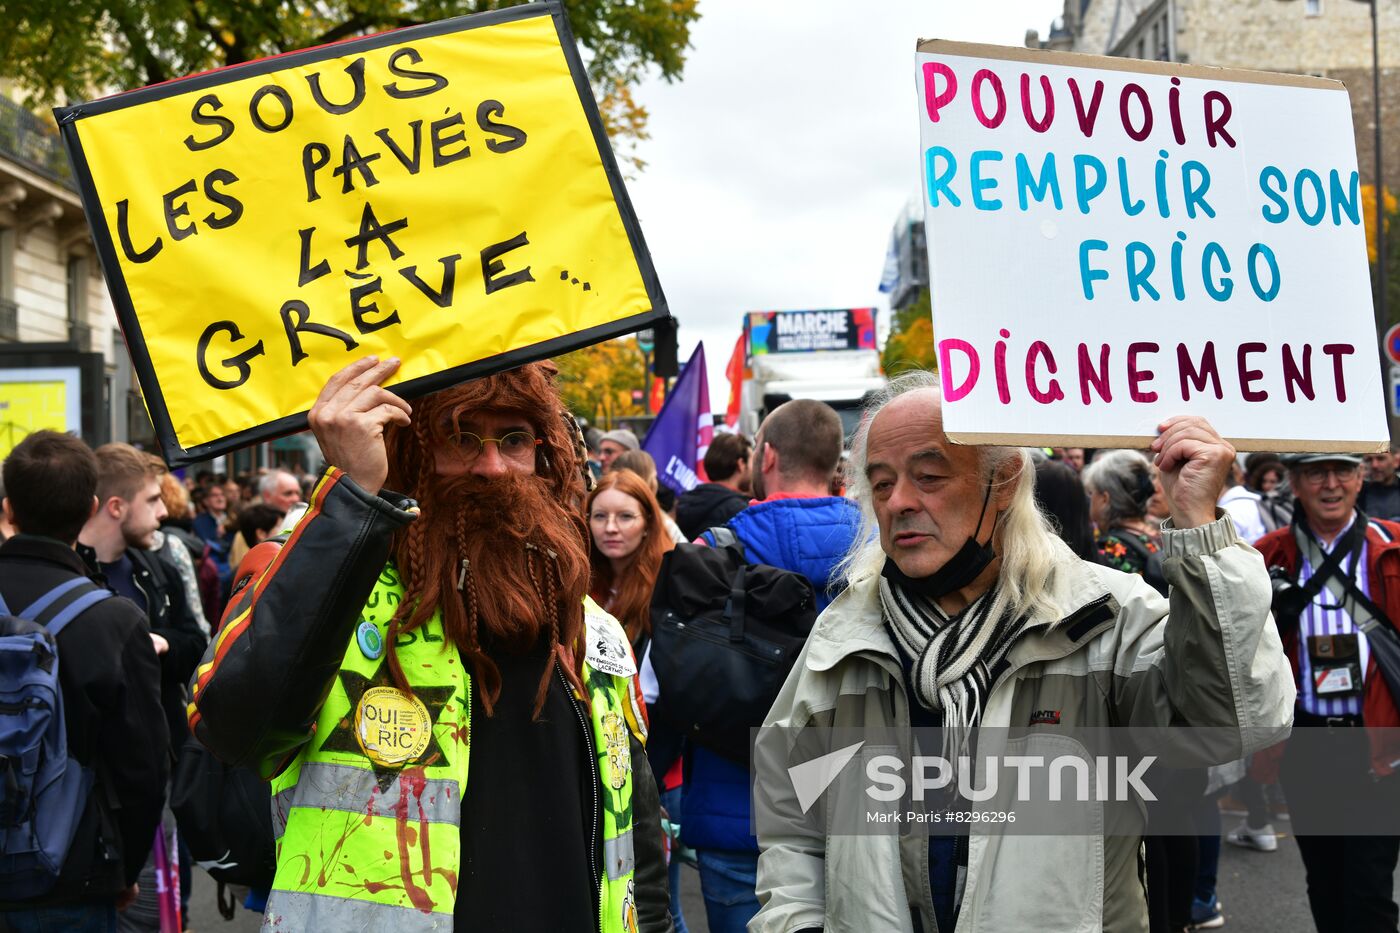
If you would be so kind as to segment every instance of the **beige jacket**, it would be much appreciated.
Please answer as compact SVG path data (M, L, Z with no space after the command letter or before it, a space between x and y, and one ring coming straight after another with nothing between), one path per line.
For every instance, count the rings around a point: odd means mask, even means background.
M1057 605L1074 607L1060 619L1039 619L1014 646L986 701L982 726L1026 726L1035 710L1059 710L1062 726L1217 726L1230 739L1197 764L1225 763L1286 737L1290 728L1296 689L1269 611L1272 591L1261 556L1240 539L1227 516L1205 527L1164 531L1164 570L1172 588L1169 602L1138 577L1081 561L1057 575ZM1138 932L1147 930L1145 893L1139 869L1140 839L1108 833L1035 837L974 832L971 836L957 933L1002 933L1025 930ZM749 926L750 933L782 933L819 928L829 933L907 933L937 930L929 887L927 837L919 834L818 835L793 832L766 835L761 824L757 891L763 908ZM824 611L766 721L792 736L805 727L891 728L908 736L909 713L898 656L881 618L875 579L854 584ZM760 742L756 754L756 805L803 823L780 748Z

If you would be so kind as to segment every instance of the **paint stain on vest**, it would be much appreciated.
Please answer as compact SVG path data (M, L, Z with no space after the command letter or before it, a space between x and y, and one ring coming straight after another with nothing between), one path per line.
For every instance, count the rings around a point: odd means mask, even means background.
M362 823L366 826L372 825L373 819L376 814L375 809L376 799L380 792L378 785L370 788L369 798L367 802L366 812Z
M414 828L409 825L408 808L408 796L411 792L419 801L419 818L421 829L424 880L431 882L431 853L428 841L427 820L422 807L422 795L426 787L426 777L422 767L412 767L404 770L399 776L400 792L395 812L399 870L405 893L415 908L425 913L431 913L434 905L428 891L415 882L409 858L409 847L415 843L409 837Z

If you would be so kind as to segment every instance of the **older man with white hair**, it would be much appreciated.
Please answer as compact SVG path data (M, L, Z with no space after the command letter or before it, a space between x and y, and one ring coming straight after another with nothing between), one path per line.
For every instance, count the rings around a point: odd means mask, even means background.
M301 486L295 476L285 470L277 469L269 472L260 479L258 485L259 494L263 503L273 507L284 513L303 500Z
M1162 534L1170 598L1160 596L1140 578L1079 559L1056 536L1033 501L1034 469L1022 448L954 446L944 434L936 378L919 373L897 378L871 408L855 441L848 475L868 526L847 562L847 588L820 617L767 722L790 733L826 726L908 736L915 726L940 726L957 747L975 726L1061 732L1103 726L1207 726L1231 738L1204 755L1237 757L1288 733L1294 699L1293 681L1269 615L1271 585L1262 560L1214 506L1235 451L1202 418L1180 417L1163 422L1152 449L1172 511ZM750 933L865 930L982 933L1028 930L1146 931L1149 925L1136 835L1012 835L975 829L966 839L832 831L830 822L804 820L810 801L799 802L782 753L759 739L755 807L779 818L758 824L760 910Z

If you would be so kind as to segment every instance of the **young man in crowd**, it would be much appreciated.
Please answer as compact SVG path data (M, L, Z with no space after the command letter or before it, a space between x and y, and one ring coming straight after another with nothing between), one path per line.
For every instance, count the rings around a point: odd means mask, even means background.
M68 755L95 775L56 884L44 895L25 901L0 904L0 928L19 932L56 930L104 933L116 927L116 911L127 906L137 894L137 880L149 853L163 805L168 768L169 738L159 696L160 669L152 636L140 611L128 600L113 597L100 600L76 615L56 636ZM22 611L61 584L87 578L88 569L73 548L80 532L96 508L97 462L91 450L76 437L51 431L36 431L14 448L4 462L4 515L18 532L0 547L0 594L13 614ZM75 589L52 605L51 613L83 594Z
M381 387L399 363L366 358L331 377L308 418L330 466L312 494L309 509L286 540L256 547L242 565L222 633L196 677L190 721L197 737L229 764L254 766L273 781L279 864L268 903L269 926L291 930L517 930L532 933L666 933L671 929L657 790L643 751L645 728L625 633L615 620L584 599L589 585L583 450L576 423L563 408L551 363L532 364L407 402Z
M703 461L708 482L699 484L679 497L676 508L677 523L687 540L693 540L709 528L725 523L749 505L752 486L750 481L749 464L752 448L747 438L739 434L725 433L716 435L708 448Z
M1285 456L1295 500L1294 525L1270 533L1257 543L1270 568L1278 568L1274 616L1298 688L1294 723L1326 738L1326 748L1310 737L1305 746L1296 737L1283 751L1278 775L1288 801L1291 821L1305 867L1310 908L1319 932L1395 930L1400 916L1393 889L1400 835L1342 834L1348 814L1394 814L1400 807L1400 740L1400 708L1378 667L1368 639L1357 626L1374 618L1394 630L1400 617L1400 588L1385 584L1400 577L1400 524L1366 517L1356 506L1362 487L1360 456L1322 453Z
M169 724L171 745L177 753L188 731L185 725L186 685L208 641L188 607L178 571L162 557L149 549L167 513L161 497L160 477L165 468L158 461L124 443L109 443L96 449L98 507L79 535L78 552L114 592L131 600L145 613L154 646L161 663L161 693Z
M834 722L861 734L890 735L918 726L943 728L944 756L967 755L973 727L1020 730L1046 710L1059 730L1112 725L1218 727L1219 749L1198 751L1201 765L1239 757L1286 735L1295 694L1277 634L1269 621L1270 583L1263 561L1214 507L1234 451L1199 418L1171 418L1152 447L1173 514L1162 535L1170 602L1140 578L1080 559L1056 535L1034 501L1034 469L1024 448L955 446L944 437L937 376L915 372L892 380L854 440L849 475L867 524L843 577L848 586L821 615L768 718L778 741L758 740L754 797L760 812L758 893L763 905L750 933L838 930L956 930L961 933L1049 930L1141 931L1149 928L1136 834L1026 835L974 831L963 846L957 837L891 829L845 832L809 815L829 812L797 798L786 752Z
M177 757L188 735L185 712L188 702L187 683L209 640L190 607L178 569L163 555L151 550L167 512L161 494L160 476L166 472L163 462L125 443L109 443L96 449L98 507L80 533L78 551L93 573L116 593L133 601L145 614L160 665L161 700L166 716L172 756ZM120 923L124 931L156 931L158 926L154 861L149 859L143 874L143 893ZM191 867L186 859L180 865L182 906L187 908L192 886ZM222 495L222 486L210 485L210 495Z
M830 496L830 485L842 453L843 431L840 416L827 404L814 400L792 400L781 405L765 419L755 439L749 470L755 502L726 522L741 543L749 561L799 573L811 581L819 612L835 596L836 566L853 544L860 522L859 510L847 499ZM697 744L691 748L682 820L682 841L695 849L711 933L740 933L759 910L755 888L759 846L750 829L751 799L749 769Z

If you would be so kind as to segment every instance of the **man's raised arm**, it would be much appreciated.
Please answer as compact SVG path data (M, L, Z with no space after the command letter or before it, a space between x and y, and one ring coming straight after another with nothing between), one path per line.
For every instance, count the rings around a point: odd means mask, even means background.
M344 369L327 383L308 419L331 466L314 489L307 512L284 543L268 542L248 553L238 578L246 582L234 592L217 637L212 641L193 677L188 720L196 737L226 763L255 767L266 777L273 776L310 736L316 716L330 689L360 614L388 558L393 533L414 519L409 502L376 496L388 472L382 433L387 422L408 423L408 405L379 385L397 369L398 361L367 358Z

